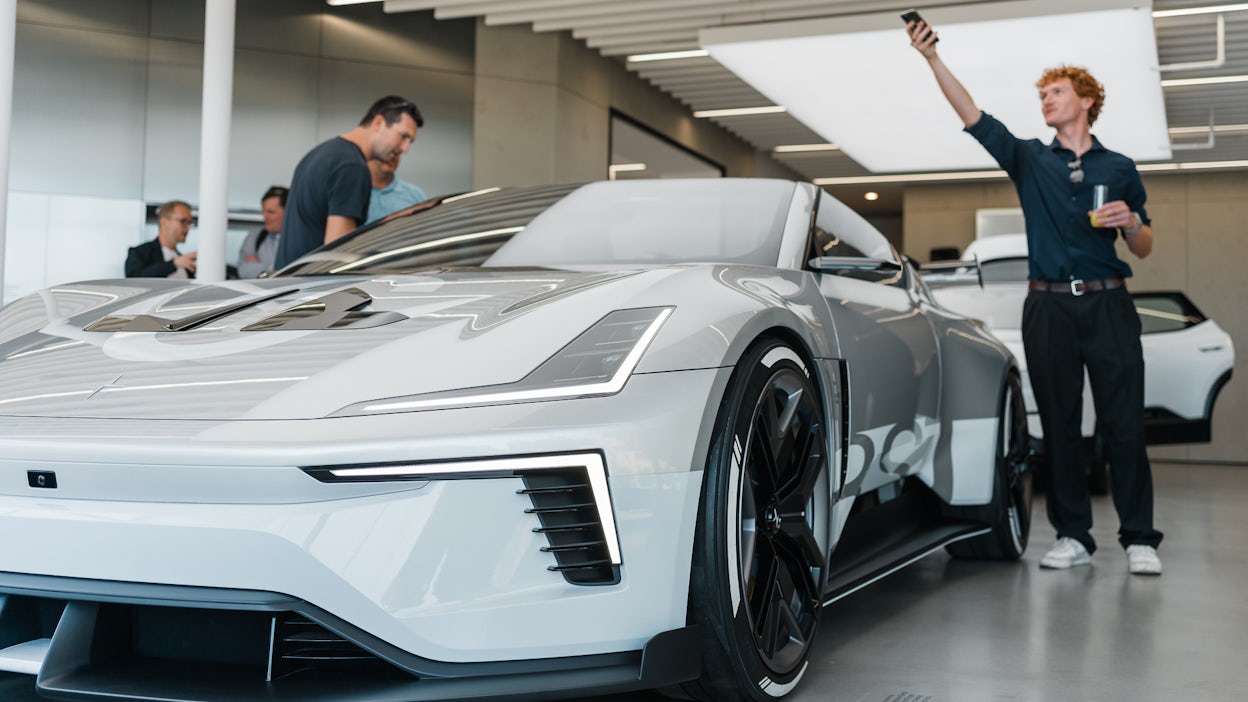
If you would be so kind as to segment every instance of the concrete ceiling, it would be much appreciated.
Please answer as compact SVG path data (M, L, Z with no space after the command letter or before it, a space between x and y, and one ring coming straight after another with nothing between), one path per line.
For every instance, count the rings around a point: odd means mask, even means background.
M893 11L939 6L979 4L987 0L960 0L956 3L910 0L385 0L385 12L433 10L437 18L483 17L487 25L529 24L536 32L567 31L604 55L621 59L634 54L697 49L699 29L727 25ZM1176 148L1173 161L1182 163L1248 159L1248 81L1204 86L1165 87L1167 119ZM695 111L770 104L767 99L708 56L664 61L627 64L629 69ZM1161 66L1209 62L1215 58L1217 14L1154 19ZM714 118L720 125L761 150L770 151L781 145L818 143L824 140L786 113ZM1248 75L1248 10L1221 13L1225 31L1225 63L1215 66L1163 71L1162 79ZM775 153L775 158L808 179L870 175L864 168L837 150L806 153ZM1156 0L1154 11L1228 4L1232 0ZM1203 128L1203 132L1175 132L1176 128ZM1209 144L1211 115L1216 129Z

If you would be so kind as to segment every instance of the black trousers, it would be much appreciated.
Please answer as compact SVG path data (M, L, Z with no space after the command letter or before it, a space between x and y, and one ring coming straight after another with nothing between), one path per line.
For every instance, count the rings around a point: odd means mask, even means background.
M1091 553L1097 547L1091 535L1092 515L1084 462L1081 427L1084 372L1086 367L1107 459L1113 501L1120 520L1119 541L1123 547L1139 543L1156 547L1163 535L1153 528L1153 488L1143 429L1144 369L1138 314L1126 287L1077 295L1031 290L1023 306L1022 333L1030 378L1041 420L1051 476L1046 510L1058 536L1078 539Z

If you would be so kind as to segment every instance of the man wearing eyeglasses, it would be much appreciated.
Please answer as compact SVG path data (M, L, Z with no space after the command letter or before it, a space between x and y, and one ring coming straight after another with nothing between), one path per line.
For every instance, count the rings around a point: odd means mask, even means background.
M356 127L313 148L300 162L294 171L288 196L282 235L275 264L279 269L302 255L338 238L365 222L372 185L367 159L392 160L407 152L424 120L416 104L397 96L385 96L372 105Z
M191 207L180 199L163 203L157 210L158 235L155 239L129 249L124 268L126 277L148 277L193 278L196 270L197 254L193 252L184 254L178 252L177 246L185 241L193 222Z
M1047 70L1037 83L1044 121L1057 132L1052 143L1016 138L1002 123L980 109L936 53L937 33L923 21L906 23L912 46L927 60L941 90L970 133L987 149L1013 181L1024 213L1029 251L1029 293L1023 309L1022 332L1029 373L1040 415L1049 467L1048 515L1059 540L1039 561L1042 568L1062 569L1089 564L1096 545L1090 533L1093 516L1083 460L1081 422L1084 367L1091 383L1098 426L1106 445L1113 500L1120 519L1119 540L1126 553L1131 574L1160 575L1162 567L1156 551L1163 535L1153 527L1153 486L1143 432L1143 361L1139 318L1124 282L1132 270L1115 252L1116 238L1122 236L1130 253L1142 259L1152 251L1153 234L1145 208L1146 193L1137 169L1130 158L1107 149L1089 132L1105 101L1102 86L1085 69L1065 66ZM1102 205L1093 207L1097 186L1106 186Z

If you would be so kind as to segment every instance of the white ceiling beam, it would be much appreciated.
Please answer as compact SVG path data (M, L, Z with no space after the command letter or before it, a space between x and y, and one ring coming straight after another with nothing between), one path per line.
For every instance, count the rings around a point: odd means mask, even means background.
M669 76L676 77L687 75L711 75L734 76L719 64L708 57L702 57L695 60L680 60L645 62L633 64L634 72L644 76L665 77Z
M689 42L690 30L686 29L679 29L670 31L652 31L619 35L598 35L584 38L588 47L593 48L628 47L627 53L637 53L634 49L639 46L645 46L646 42L662 41Z
M572 34L574 38L586 39L592 37L627 36L636 37L638 41L652 40L660 36L677 31L681 32L680 36L692 36L696 38L698 31L702 27L707 25L698 18L691 19L601 27L578 28L573 30Z
M592 16L581 16L563 17L535 22L533 27L538 31L558 31L568 29L579 29L617 25L628 25L646 23L657 23L666 20L678 20L691 18L701 26L719 25L732 9L745 9L749 7L738 2L722 2L711 5L681 5L673 7L671 3L666 4L665 9L641 12L633 12L631 7L627 12L621 12L618 6L614 12Z
M477 16L484 16L488 19L498 16L522 18L535 13L546 12L556 13L570 11L586 6L613 6L612 0L509 0L505 1L493 0L470 0L461 4L450 6L439 5L438 11L448 18L459 18Z
M615 47L599 47L600 53L604 56L621 56L669 51L677 51L697 49L701 48L695 39L685 38L681 40L670 40L658 42L629 44Z
M669 30L679 28L701 29L714 26L755 23L775 19L789 19L829 15L829 3L825 0L772 0L748 3L749 11L733 11L743 6L735 2L721 4L713 8L690 8L680 7L667 11L632 14L623 12L575 23L544 22L533 25L537 31L573 30L573 36L578 38ZM889 3L869 2L843 3L844 11L853 11L861 6L875 11L886 10ZM912 0L901 0L896 4L900 7ZM627 8L626 4L620 6L621 11ZM696 30L692 33L696 42Z
M710 80L694 77L684 79L663 81L664 86L673 90L681 90L693 88L712 88L723 91L739 91L748 89L759 95L759 92L738 79L734 81L716 80Z
M430 10L444 6L460 4L464 4L470 0L384 0L383 5L383 11L387 13L393 13Z
M674 90L697 89L712 87L719 90L728 91L738 91L747 89L761 95L755 88L738 79L731 80L705 79L697 76L673 81L664 81L663 85Z
M565 8L537 9L530 11L506 12L497 12L492 14L492 18L505 22L520 21L537 22L560 21L572 21L578 18L589 18L604 15L634 14L643 16L656 10L667 10L673 7L673 0L638 0L630 3L610 2L576 2ZM681 0L679 6L686 7L720 5L724 4L724 0Z

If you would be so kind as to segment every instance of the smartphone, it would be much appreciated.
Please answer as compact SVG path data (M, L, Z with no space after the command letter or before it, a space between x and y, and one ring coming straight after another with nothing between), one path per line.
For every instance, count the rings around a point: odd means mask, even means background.
M915 10L911 9L906 11L901 14L901 17L904 23L908 24L912 22L916 23L924 21L920 14ZM938 37L934 39L934 43L939 41Z

